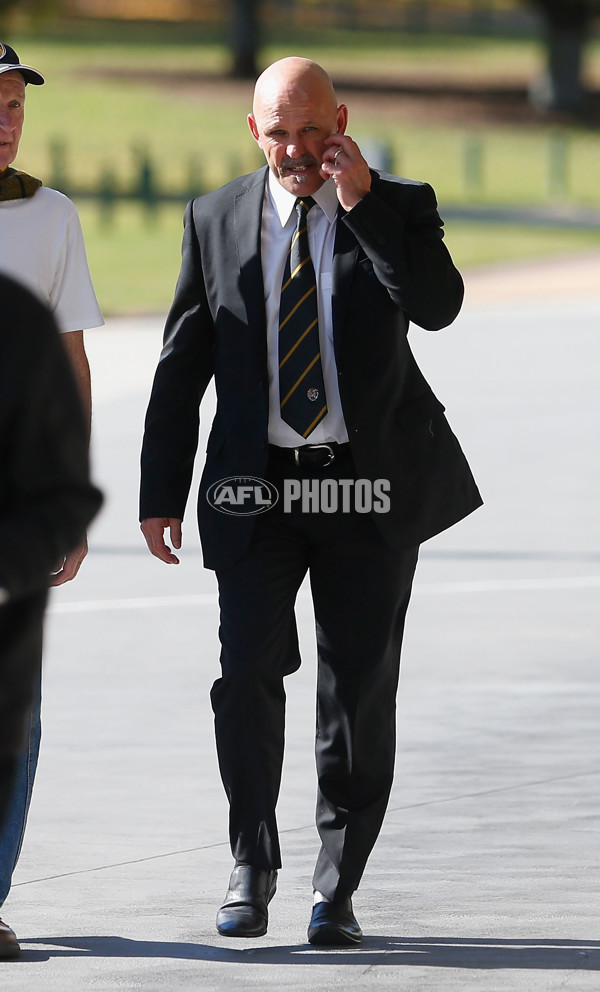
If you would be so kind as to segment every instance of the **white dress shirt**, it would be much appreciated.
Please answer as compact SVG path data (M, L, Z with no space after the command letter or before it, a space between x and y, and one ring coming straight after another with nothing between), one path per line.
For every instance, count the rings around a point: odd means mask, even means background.
M268 374L269 380L269 416L268 437L271 444L283 447L295 447L307 444L349 441L342 412L333 342L332 297L332 272L338 201L334 183L330 178L312 196L316 203L308 213L308 235L310 252L316 276L320 347L327 406L327 413L306 440L281 418L279 388L279 350L278 346L280 294L285 264L297 218L294 208L296 196L281 186L270 170L263 205L261 235L261 250L267 325Z

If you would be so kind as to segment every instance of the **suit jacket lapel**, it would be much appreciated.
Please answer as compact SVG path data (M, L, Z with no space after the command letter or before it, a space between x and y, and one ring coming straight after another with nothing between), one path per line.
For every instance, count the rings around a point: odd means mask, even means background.
M246 310L247 327L254 336L262 371L266 382L267 359L266 336L266 319L261 258L261 230L262 208L267 169L266 167L251 175L248 181L249 185L236 197L234 205L234 226L239 265L239 291Z
M339 368L341 341L345 318L350 299L350 287L359 250L359 244L350 229L343 222L344 211L341 205L338 209L338 215L334 247L332 289L332 313L334 349Z
M267 377L266 317L264 299L264 289L261 258L261 226L264 191L268 170L267 166L249 177L248 184L236 198L234 206L234 225L239 265L239 288L246 312L247 327L254 335L258 355L265 382ZM350 289L359 249L355 236L343 222L344 211L340 205L339 209L334 248L332 294L333 337L336 358L339 362L342 331L350 298Z

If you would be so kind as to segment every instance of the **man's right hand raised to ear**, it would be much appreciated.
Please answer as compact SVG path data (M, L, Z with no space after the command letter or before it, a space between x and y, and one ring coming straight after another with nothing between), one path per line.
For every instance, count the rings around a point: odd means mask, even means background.
M150 551L153 555L166 563L173 564L179 564L179 560L164 541L164 531L168 528L170 532L170 539L175 549L180 550L182 541L182 520L175 518L160 517L156 518L146 518L141 523L141 529Z

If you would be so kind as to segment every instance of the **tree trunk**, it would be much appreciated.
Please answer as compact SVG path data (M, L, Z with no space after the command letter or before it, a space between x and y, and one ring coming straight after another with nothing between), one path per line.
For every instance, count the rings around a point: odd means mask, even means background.
M537 109L543 112L559 111L577 113L585 108L587 95L583 82L583 68L584 54L592 12L591 5L582 0L534 0L543 17L546 48L546 65L542 74L530 84L530 100Z
M231 73L235 78L246 79L256 79L258 74L257 57L259 38L258 14L259 0L231 0L231 44L232 60Z

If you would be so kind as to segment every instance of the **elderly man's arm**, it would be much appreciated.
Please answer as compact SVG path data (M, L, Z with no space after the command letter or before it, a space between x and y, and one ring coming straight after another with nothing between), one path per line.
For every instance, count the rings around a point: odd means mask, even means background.
M89 364L85 350L82 330L61 334L61 339L66 349L78 390L83 409L89 438L91 427L91 380ZM82 563L88 552L87 538L84 534L83 539L77 547L67 555L63 562L57 562L56 573L51 584L57 586L73 579L77 574Z

